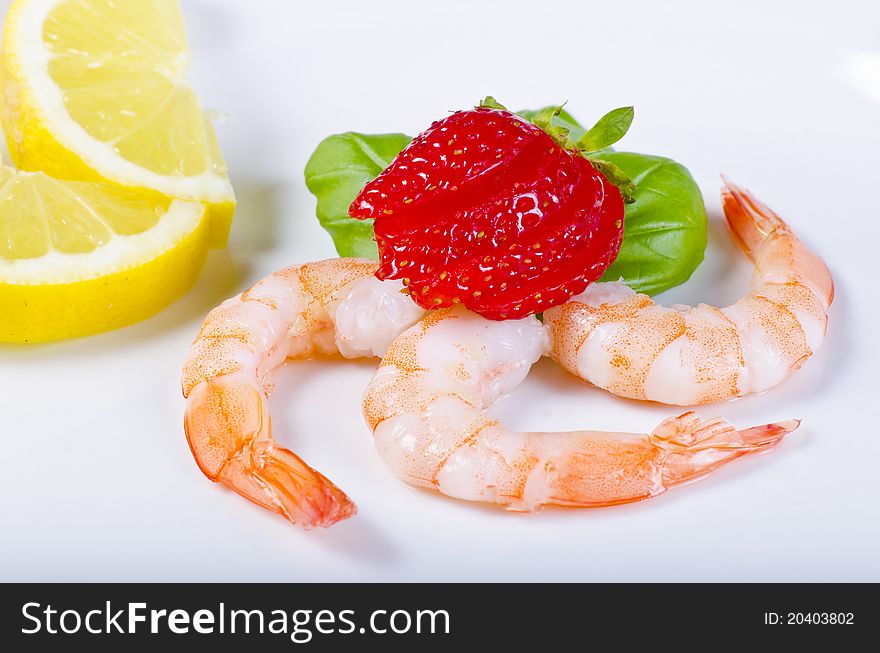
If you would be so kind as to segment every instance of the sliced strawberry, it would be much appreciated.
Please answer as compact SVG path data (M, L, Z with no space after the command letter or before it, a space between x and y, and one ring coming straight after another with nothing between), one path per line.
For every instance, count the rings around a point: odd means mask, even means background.
M350 216L361 219L378 218L413 209L425 202L453 200L449 193L464 190L467 185L474 183L486 183L493 170L501 171L531 144L536 144L544 134L540 128L517 116L512 120L501 112L484 108L469 111L460 111L434 123L417 137L395 159L376 180L367 185L351 206ZM533 146L531 154L537 153Z
M481 108L449 115L418 136L377 179L366 186L352 205L349 213L356 218L373 218L380 255L379 279L403 279L413 299L424 308L438 308L460 303L492 320L524 317L565 302L600 277L617 256L623 235L624 206L620 191L582 155L561 146L542 129L505 110Z

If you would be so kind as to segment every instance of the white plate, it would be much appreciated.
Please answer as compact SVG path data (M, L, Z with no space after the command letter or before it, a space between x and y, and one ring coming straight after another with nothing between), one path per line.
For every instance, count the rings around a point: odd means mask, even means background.
M561 2L288 2L280 0L184 0L193 53L192 77L207 105L230 115L219 129L240 201L230 250L213 254L196 290L159 316L132 328L93 338L39 347L0 346L2 473L0 477L0 579L159 580L710 580L880 580L877 486L880 440L876 419L880 164L880 4L864 1L767 3ZM344 130L417 132L451 109L468 107L489 92L511 107L532 107L565 99L574 114L588 120L615 106L634 103L638 114L624 148L672 156L688 166L705 192L712 223L707 260L692 280L662 299L679 302L730 302L746 289L750 269L719 224L719 172L747 185L774 207L823 255L835 274L838 289L825 348L786 384L761 396L701 409L747 426L797 416L804 426L769 455L738 461L693 485L640 504L600 510L548 510L536 515L509 514L409 490L392 477L375 454L358 402L375 364L300 363L282 371L272 405L279 437L342 486L360 505L357 517L324 532L303 532L201 477L184 440L178 370L203 315L216 303L279 267L335 254L329 239L319 227L301 174L308 156L322 137ZM517 428L646 430L677 409L627 403L579 383L545 361L496 413Z

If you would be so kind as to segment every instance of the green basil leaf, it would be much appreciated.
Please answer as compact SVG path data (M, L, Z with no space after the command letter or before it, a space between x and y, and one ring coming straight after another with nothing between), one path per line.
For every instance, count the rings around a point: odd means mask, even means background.
M372 135L349 132L330 136L320 143L306 165L305 174L306 185L317 198L317 216L322 226L330 235L341 257L379 258L374 236L372 221L351 218L348 213L350 205L365 185L379 175L412 139L404 134L386 134Z
M602 278L607 281L623 278L626 284L637 291L651 295L659 293L685 282L702 262L707 241L707 216L701 192L687 169L669 158L626 152L607 152L602 157L620 168L636 185L635 202L625 206L624 240L618 257Z
M589 153L605 149L617 143L628 132L634 117L634 108L630 106L612 110L604 116L583 136L576 142L576 146L579 150Z

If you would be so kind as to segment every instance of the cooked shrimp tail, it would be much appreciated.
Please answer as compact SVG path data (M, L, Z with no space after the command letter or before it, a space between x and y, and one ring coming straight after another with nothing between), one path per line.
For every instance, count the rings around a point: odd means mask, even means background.
M265 398L252 384L231 378L222 377L213 383L197 385L190 395L185 418L185 430L190 447L201 470L211 480L222 483L256 504L280 514L290 521L308 528L315 526L327 527L356 513L356 508L353 502L330 481L290 451L278 445L272 437L270 419Z
M790 231L787 224L774 211L758 200L746 189L734 183L727 176L722 175L724 186L721 193L723 210L729 226L734 237L751 260L755 261L762 245L771 234L777 231Z
M824 303L827 308L833 302L834 288L832 277L824 261L805 246L785 221L763 203L755 198L751 192L722 176L724 184L721 195L724 214L733 236L752 261L756 262L756 271L758 275L774 272L779 278L793 277L811 289Z
M693 412L688 412L676 417L670 418L661 423L650 435L652 444L664 450L666 454L661 466L662 482L658 490L663 491L676 485L698 479L721 466L744 455L763 452L772 448L800 425L798 419L758 426L738 431L724 419L718 418L702 420Z

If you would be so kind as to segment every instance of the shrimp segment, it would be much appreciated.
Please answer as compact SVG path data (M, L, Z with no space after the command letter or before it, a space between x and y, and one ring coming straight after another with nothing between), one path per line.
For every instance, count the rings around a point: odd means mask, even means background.
M680 483L693 480L740 456L767 450L799 425L795 420L738 431L722 419L702 420L692 412L668 419L649 434L612 433L583 431L565 433L513 432L484 413L487 408L518 385L546 349L546 332L535 318L503 322L490 321L460 309L433 312L392 344L364 395L364 414L382 458L398 476L411 485L433 489L449 497L499 504L513 510L533 510L547 504L595 508L651 498Z
M416 322L424 312L401 292L401 283L375 280L376 262L351 259L335 259L288 268L267 277L246 292L221 304L207 316L191 349L182 374L183 393L186 398L185 429L190 448L201 471L212 481L223 483L247 499L305 527L328 526L355 513L355 504L333 483L273 439L268 403L272 372L287 360L335 354L350 358L381 356L394 337Z
M552 336L551 356L569 372L619 396L679 405L700 405L764 391L776 385L801 366L821 345L827 326L827 312L835 294L831 274L821 258L808 249L783 220L744 189L726 179L722 197L725 215L733 236L756 265L749 293L732 306L721 309L706 305L664 307L618 283L597 283L565 305L548 310L544 317Z

